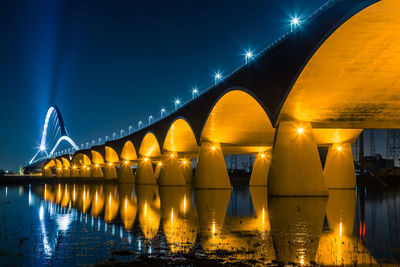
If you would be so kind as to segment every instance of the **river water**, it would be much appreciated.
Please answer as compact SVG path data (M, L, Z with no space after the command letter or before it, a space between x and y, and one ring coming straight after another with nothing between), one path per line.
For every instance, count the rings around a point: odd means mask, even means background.
M44 184L39 185L0 186L0 266L83 266L101 263L114 264L129 262L154 265L167 263L203 265L208 264L229 264L242 263L250 265L273 265L288 263L299 265L343 265L389 263L398 263L400 259L400 189L372 186L358 186L356 190L329 190L329 198L312 197L282 198L268 196L267 187L234 187L230 190L194 190L190 187L137 186L128 184Z

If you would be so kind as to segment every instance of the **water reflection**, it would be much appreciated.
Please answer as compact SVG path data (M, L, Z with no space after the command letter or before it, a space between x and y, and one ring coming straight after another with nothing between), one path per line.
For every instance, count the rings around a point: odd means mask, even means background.
M248 187L223 190L193 190L192 186L162 187L155 185L114 184L46 184L32 188L33 195L41 197L39 209L40 228L43 239L44 252L51 256L53 252L52 237L45 220L46 214L58 214L55 219L59 235L70 230L72 221L91 226L97 232L88 232L94 237L100 233L108 233L128 242L132 251L147 254L155 254L161 257L194 252L204 257L219 258L232 263L239 262L266 264L276 261L283 263L339 265L372 264L378 262L365 244L365 230L358 234L358 225L365 227L365 218L369 211L378 212L372 208L365 211L366 190L330 190L329 197L268 197L268 187ZM398 217L387 217L390 222Z

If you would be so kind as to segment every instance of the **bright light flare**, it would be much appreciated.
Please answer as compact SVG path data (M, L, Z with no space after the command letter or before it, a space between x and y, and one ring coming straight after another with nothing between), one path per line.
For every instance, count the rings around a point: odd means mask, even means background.
M304 133L304 129L302 127L298 127L300 128L297 128L297 133L299 134L303 134Z

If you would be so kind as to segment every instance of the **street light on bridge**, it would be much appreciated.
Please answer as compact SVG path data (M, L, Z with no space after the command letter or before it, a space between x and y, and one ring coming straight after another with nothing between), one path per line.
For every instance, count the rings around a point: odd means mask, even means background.
M251 50L247 50L244 55L245 57L245 64L249 63L247 62L250 61L253 57L254 55L252 51Z
M197 96L198 92L198 90L195 86L192 91L192 99L196 98L194 97Z
M294 27L295 29L300 23L299 17L298 19L296 16L292 18L291 21L291 31L292 33Z
M133 129L133 126L129 126L128 130L129 134L130 134Z
M222 79L222 74L220 72L216 72L218 73L215 73L214 77L215 81L215 85L218 84L216 83Z
M180 101L181 100L177 99L175 101L175 110L176 110L180 103Z
M163 107L161 110L161 119L163 117L163 113L165 113L165 109Z
M138 128L139 130L142 123L142 121L139 121L138 124Z
M153 120L153 116L150 115L148 119L149 119L149 126L151 123L152 118Z

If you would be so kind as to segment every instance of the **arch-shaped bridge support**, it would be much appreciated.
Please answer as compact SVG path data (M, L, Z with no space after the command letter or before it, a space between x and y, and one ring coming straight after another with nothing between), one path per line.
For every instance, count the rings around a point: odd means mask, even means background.
M118 173L118 178L119 182L124 183L135 183L135 177L133 173L131 163L129 160L125 160L120 166Z
M150 158L144 157L146 158L139 159L139 160L136 171L135 179L136 184L143 185L152 185L156 184L156 179L154 174L152 165L151 160Z
M227 171L221 147L219 143L204 142L201 144L200 151L197 166L195 172L195 189L230 189L231 185Z
M354 162L353 157L352 148L350 143L344 143L342 144L334 144L329 147L324 169L324 178L328 189L356 189L356 180Z
M160 170L159 181L159 185L162 186L168 185L169 186L182 186L186 184L180 164L177 153L169 152L163 154L164 162L164 163Z
M323 176L322 168L318 152L317 146L315 141L310 123L302 123L290 121L284 121L279 124L276 133L269 176L269 194L273 196L326 196L328 195Z
M271 164L272 150L270 149L263 152L259 152L256 157L250 179L249 184L251 186L267 186L268 184L268 179L270 164Z

